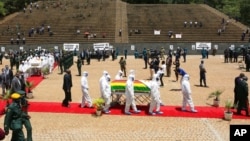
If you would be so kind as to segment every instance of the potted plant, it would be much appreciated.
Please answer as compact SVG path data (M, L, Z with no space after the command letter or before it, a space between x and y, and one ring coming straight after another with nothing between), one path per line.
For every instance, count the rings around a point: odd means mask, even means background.
M214 98L213 101L213 106L218 107L219 106L220 96L223 92L222 90L217 90L212 92L211 92L208 97L208 99L213 98Z
M34 85L33 82L27 81L25 82L26 92L26 97L29 98L33 98L33 93L31 89L32 89Z
M231 100L227 100L225 103L225 109L226 109L224 113L224 119L230 121L232 119L233 113L231 110L231 108L233 104Z
M94 106L96 110L96 114L97 116L101 116L104 106L105 100L102 98L98 98L93 101L93 106Z

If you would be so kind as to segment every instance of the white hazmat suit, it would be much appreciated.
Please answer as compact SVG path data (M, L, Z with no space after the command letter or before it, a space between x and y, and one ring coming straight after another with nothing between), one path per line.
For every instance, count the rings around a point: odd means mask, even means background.
M81 108L84 108L86 106L90 108L92 107L92 101L90 96L89 95L89 89L87 77L88 77L88 72L84 71L83 74L82 78L81 79L81 86L82 92L83 96L82 94L82 99Z
M130 108L131 105L132 107L132 108L134 111L134 113L138 113L142 112L139 110L138 111L136 106L134 96L135 98L134 93L134 75L129 75L128 79L126 83L126 87L125 91L126 99L125 112L124 110L125 114L130 115L133 113L129 112Z
M48 57L50 58L48 58L49 60L49 71L51 74L54 67L54 55L53 57L50 53Z
M103 111L103 112L107 114L110 113L109 108L110 108L111 98L111 92L110 79L111 81L110 75L107 75L106 80L107 81L102 81L103 89L103 96L102 96L105 101L105 105Z
M115 77L115 80L122 80L123 78L123 72L120 70L119 70ZM122 93L118 93L120 94L116 94L116 98L115 101L118 102L119 102L120 97L121 99Z
M120 70L119 70L115 77L115 80L122 80L123 79L122 74L123 76L123 72Z
M159 85L158 83L159 79L157 74L154 74L152 80L150 84L151 94L151 101L149 109L149 114L152 115L158 114L162 114L164 113L160 111L160 107L161 103L160 96ZM155 108L155 114L153 111Z
M181 86L181 88L183 96L182 111L186 111L186 108L187 104L190 106L191 112L197 112L197 110L195 110L191 95L191 89L189 81L189 75L187 74L185 74L182 79Z
M100 90L100 94L102 98L103 96L103 88L104 90L103 85L103 81L106 81L107 79L108 72L107 71L103 71L103 74L99 80Z

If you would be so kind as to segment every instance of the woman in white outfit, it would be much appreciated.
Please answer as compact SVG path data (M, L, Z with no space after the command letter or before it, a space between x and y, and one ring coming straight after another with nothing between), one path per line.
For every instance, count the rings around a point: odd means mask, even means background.
M89 94L89 89L87 77L88 77L88 72L84 71L83 74L83 75L81 79L81 83L82 95L83 93L82 98L82 102L80 106L82 107L80 108L84 108L86 105L88 108L92 108L92 102L91 98Z
M196 110L195 110L191 95L191 89L189 81L189 75L187 74L185 74L182 79L181 86L183 97L182 111L187 111L186 109L187 103L190 107L191 111L192 112L196 113L198 111Z

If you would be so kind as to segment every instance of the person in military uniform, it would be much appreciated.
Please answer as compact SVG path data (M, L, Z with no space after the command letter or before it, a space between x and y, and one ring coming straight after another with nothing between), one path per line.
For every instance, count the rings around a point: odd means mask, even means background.
M145 66L144 69L147 69L148 61L147 51L146 48L144 48L142 53L144 61Z
M78 76L81 76L81 73L82 61L79 55L78 58L76 62L77 66L78 74Z
M15 61L16 71L20 70L19 69L20 61L20 57L18 53L15 57Z
M120 70L123 72L125 78L126 76L126 60L122 57L121 57L119 62L120 66Z
M26 115L27 115L28 118L22 118L22 122L25 127L27 132L27 136L26 141L30 141L34 140L32 138L32 128L30 120L30 116L28 114L28 108L29 104L26 98L25 97L25 91L18 91L17 93L21 95L21 100L20 104L21 102L21 106L22 112Z
M7 108L6 117L5 115L4 122L4 130L6 135L10 134L9 133L9 129L12 130L12 134L11 141L25 141L24 134L22 130L23 118L28 118L28 116L24 114L21 108L21 95L17 93L13 93L11 96L11 98L13 101Z
M63 74L63 58L64 60L63 56L60 55L58 59L59 63L60 74Z
M246 71L247 72L249 72L250 66L250 54L248 52L245 57Z
M178 71L176 70L178 70L180 66L180 62L178 58L177 61L176 59L174 63L173 61L173 65L175 65L175 69L174 70L176 79L176 83L178 81L179 77Z
M169 54L166 60L166 73L167 75L165 76L170 77L171 76L171 72L172 60L172 56L173 55Z
M2 66L2 62L3 56L4 56L2 52L0 52L0 63Z
M13 66L15 65L15 59L13 54L10 54L10 69L13 70Z
M161 60L165 60L165 50L162 46L160 53L160 56Z

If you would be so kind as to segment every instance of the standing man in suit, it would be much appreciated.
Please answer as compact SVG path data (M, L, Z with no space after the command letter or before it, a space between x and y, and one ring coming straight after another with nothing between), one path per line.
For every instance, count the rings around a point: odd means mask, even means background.
M20 76L20 72L19 71L17 72L16 73L14 77L11 82L11 87L12 93L16 93L21 90L22 90L22 86L19 76Z
M81 62L82 60L82 65L84 65L85 53L85 51L83 49L82 52L80 54Z
M71 71L68 69L67 69L63 79L63 88L65 95L65 97L62 103L62 106L66 107L70 107L69 102L72 101L71 94L72 80Z
M11 82L13 78L13 72L9 67L7 64L5 67L5 80L6 84L5 82L6 86L6 89L10 89L11 87Z

